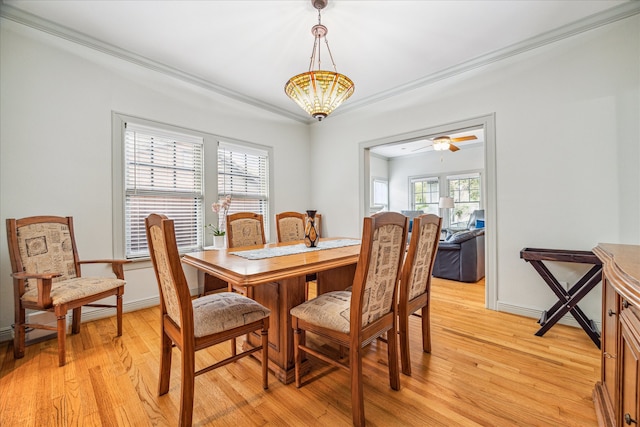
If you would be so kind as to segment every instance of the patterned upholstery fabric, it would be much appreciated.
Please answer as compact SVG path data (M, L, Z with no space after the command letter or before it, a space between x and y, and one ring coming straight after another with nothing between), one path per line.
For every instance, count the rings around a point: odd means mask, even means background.
M53 283L51 290L52 303L54 306L64 304L84 297L93 295L125 285L127 281L114 278L103 278L79 277ZM22 296L22 301L34 302L38 302L38 292L35 285Z
M168 316L179 326L181 325L180 318L180 307L178 297L174 287L169 266L168 255L166 251L163 233L159 227L152 227L151 232L159 279L162 292L162 296Z
M253 300L239 294L230 292L225 292L206 296L193 300L194 328L194 333L195 337L200 337L227 330L247 324L264 318L270 315L270 310Z
M363 301L362 328L392 310L393 293L398 272L397 268L400 256L404 253L403 228L396 225L387 225L377 229L374 233L368 276L366 280ZM344 290L326 293L293 308L291 314L300 319L341 332L348 333L350 329L350 319L351 291Z
M365 284L365 289L363 298L362 321L363 327L376 320L392 310L392 302L394 287L394 283L397 278L399 257L404 254L403 228L396 225L385 225L375 230L374 234L368 274Z
M350 316L351 292L347 291L336 291L326 293L305 302L295 307L290 311L291 315L308 322L327 328L345 333L350 332Z
M281 242L286 242L300 240L304 240L304 233L305 225L303 221L298 218L292 217L287 217L279 220L279 225L281 236Z
M62 276L53 279L53 283L63 281L77 277L74 261L73 248L69 229L67 225L56 223L40 223L19 227L17 231L17 238L21 258L26 272L39 274L48 273L58 273ZM36 279L29 279L25 284L25 290L36 289Z
M254 219L240 219L229 223L232 230L231 236L232 238L231 247L241 247L248 246L263 245L261 228L262 224L258 221Z
M428 280L428 276L431 266L432 256L435 246L435 235L438 231L437 224L424 224L420 229L420 234L418 242L417 252L410 276L409 295L409 301L425 292Z

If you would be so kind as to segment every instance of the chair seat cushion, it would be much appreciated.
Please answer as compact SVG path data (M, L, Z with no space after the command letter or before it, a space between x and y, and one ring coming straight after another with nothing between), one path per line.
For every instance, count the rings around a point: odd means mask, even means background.
M237 293L228 292L224 292L198 298L192 301L194 318L194 333L195 337L200 337L228 330L254 322L264 318L270 315L270 310L253 300Z
M345 333L349 333L350 327L350 316L351 292L347 291L333 291L321 295L305 302L295 307L290 311L291 315L310 323L333 330Z
M54 306L64 304L86 297L98 294L125 285L126 281L121 279L104 277L77 277L70 279L64 280L52 283L51 292L52 303ZM34 286L22 295L22 300L26 302L38 302L38 289Z

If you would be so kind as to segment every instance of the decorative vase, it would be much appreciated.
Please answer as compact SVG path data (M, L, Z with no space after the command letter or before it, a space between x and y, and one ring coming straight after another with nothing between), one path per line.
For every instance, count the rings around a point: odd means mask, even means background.
M304 242L307 247L316 247L319 240L319 238L315 223L315 218L316 210L307 210L307 218L305 226L305 235Z
M214 236L213 237L214 243L214 247L219 249L223 249L225 246L225 236L222 236L216 235Z

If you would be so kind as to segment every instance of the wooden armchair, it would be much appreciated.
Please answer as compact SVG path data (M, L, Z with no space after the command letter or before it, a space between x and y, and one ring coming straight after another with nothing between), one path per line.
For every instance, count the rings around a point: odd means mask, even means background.
M295 374L297 388L302 385L300 369L304 352L313 355L326 362L351 372L351 400L354 425L362 427L365 423L363 394L362 349L378 337L386 333L388 337L388 360L390 387L396 391L400 388L397 346L397 286L404 255L408 221L406 217L398 213L386 212L376 214L364 220L361 250L353 282L352 292L346 291L328 292L294 307L291 311L294 340ZM319 335L324 339L350 349L348 366L319 350L308 347L305 342L306 331Z
M190 427L192 422L195 376L236 361L257 351L262 351L262 382L264 390L268 388L268 344L267 339L270 311L258 303L240 294L228 292L213 294L192 300L179 256L175 235L174 222L163 215L152 214L145 220L148 243L160 293L161 317L161 352L159 382L159 395L165 395L169 390L171 369L172 349L174 344L182 352L180 414L179 426ZM229 357L212 365L195 371L195 352L202 349L230 340L257 330L261 331L261 345L236 355L235 352Z
M398 306L400 343L402 372L407 375L411 375L411 368L408 333L409 329L409 316L421 308L423 351L429 353L431 349L430 326L430 288L433 266L438 247L442 219L436 215L426 214L413 219L412 233L408 251L405 259L400 282L400 288Z
M251 212L239 212L227 216L226 221L226 229L228 248L234 248L248 246L264 245L266 242L264 230L263 215Z
M123 266L128 260L79 260L75 241L72 217L40 216L18 219L6 219L7 235L14 287L15 328L14 335L14 355L15 359L24 357L25 345L25 328L33 328L57 331L59 366L64 366L66 361L66 316L68 311L72 310L72 333L77 334L80 330L82 307L116 307L117 327L117 336L122 336L122 298L125 284ZM57 320L57 327L39 324L26 323L26 309L49 311L55 313ZM115 277L81 277L81 264L110 263ZM98 304L94 303L110 296L116 296L116 305Z

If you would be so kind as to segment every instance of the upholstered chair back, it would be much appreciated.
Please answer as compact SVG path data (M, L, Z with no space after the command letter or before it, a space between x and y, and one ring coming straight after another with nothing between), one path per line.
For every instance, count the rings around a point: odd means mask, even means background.
M173 222L161 222L161 219L166 219L167 217L163 215L156 215L160 218L157 223L152 223L149 229L149 246L153 263L155 264L163 314L166 313L177 326L181 328L181 302L180 304L181 293L178 287L178 283L187 283L182 268L176 269L171 263L170 250L177 252L175 241L167 240L165 236L172 236L175 234L173 228ZM187 311L191 308L191 304L182 304ZM167 227L171 229L164 230L160 227ZM186 290L182 290L183 295ZM192 315L189 312L187 316Z
M280 242L298 241L304 239L305 229L305 221L306 217L305 214L294 212L284 212L276 215L276 224L278 240Z
M259 214L247 212L242 212L229 215L226 221L228 244L228 248L233 248L249 246L264 245L266 242L263 221L263 216Z
M60 218L60 221L29 223L25 225L17 225L17 239L20 256L16 261L21 263L18 271L23 271L34 274L57 273L61 275L53 279L53 283L79 277L79 268L72 227L69 224L70 218ZM28 279L25 284L25 291L30 290L36 283L36 279Z
M365 218L365 227L374 227L372 238L366 240L367 230L363 230L363 245L369 244L371 249L362 248L358 267L361 268L361 262L366 263L366 279L362 284L354 283L351 305L352 313L358 306L362 307L361 327L363 328L393 310L393 306L397 300L395 297L402 259L404 255L407 223L405 218L400 214L388 213L376 214L371 218L383 215L396 222L386 224L379 220L372 224L369 218ZM398 220L395 215L405 220ZM361 303L358 298L362 298Z
M415 245L415 253L413 261L410 266L410 270L408 276L408 295L410 300L428 291L427 287L430 283L430 279L439 239L441 219L434 215L422 215L419 229L415 236L412 235L412 240L410 244Z

